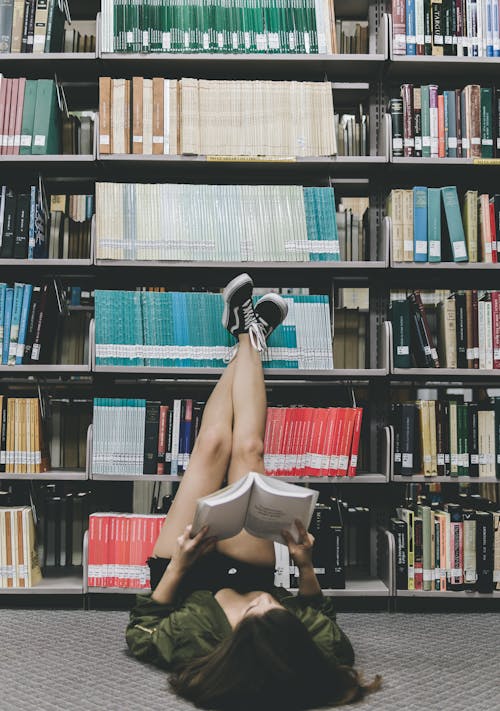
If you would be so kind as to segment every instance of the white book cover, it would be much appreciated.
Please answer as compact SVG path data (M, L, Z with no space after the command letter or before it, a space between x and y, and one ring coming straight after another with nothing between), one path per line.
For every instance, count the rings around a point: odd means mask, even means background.
M209 535L214 536L221 540L233 537L243 529L254 536L283 543L281 530L287 529L297 542L298 534L294 519L299 519L306 529L309 527L313 511L318 498L319 492L296 485L274 479L255 472L249 472L246 476L233 484L198 500L192 527L193 537L205 525L209 525Z

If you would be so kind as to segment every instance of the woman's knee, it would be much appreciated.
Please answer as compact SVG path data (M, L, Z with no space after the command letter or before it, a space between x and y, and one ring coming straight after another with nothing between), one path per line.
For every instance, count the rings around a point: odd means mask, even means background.
M233 441L232 454L233 458L236 458L240 461L251 462L259 462L263 459L264 447L262 438L253 436L249 436L238 441Z
M223 459L228 458L231 454L231 438L226 429L221 427L210 425L211 426L201 428L196 440L196 448L200 454L211 459Z

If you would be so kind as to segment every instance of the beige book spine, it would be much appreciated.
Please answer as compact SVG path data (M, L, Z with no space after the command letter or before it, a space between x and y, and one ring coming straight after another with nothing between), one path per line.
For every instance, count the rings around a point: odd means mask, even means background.
M480 233L480 237L482 256L482 261L488 263L492 263L491 226L489 208L489 194L483 194L479 196L479 211Z
M18 451L19 471L22 473L27 473L26 431L27 427L26 416L26 398L17 398L17 404L16 429L18 433Z
M488 416L487 421L488 426L487 433L487 451L488 455L487 472L487 476L496 479L495 462L495 415L494 411L487 411Z
M22 46L23 27L25 7L25 0L14 0L12 27L10 53L20 53Z
M28 463L28 471L33 472L35 471L34 439L34 426L32 413L32 409L31 398L26 401L27 405L27 432L26 439L27 437Z
M143 84L143 153L147 155L152 155L153 119L153 85L151 79L144 79Z
M423 472L425 476L431 476L431 453L430 430L430 424L428 402L425 400L421 400L416 402L419 408L421 431L423 463Z
M20 444L21 435L20 404L20 398L14 398L14 422L13 426L14 430L14 472L19 473L22 471L21 467Z
M33 420L34 438L33 447L35 464L34 469L36 473L42 473L42 468L41 463L42 463L41 440L41 424L40 409L37 401L32 403L32 407L31 409Z
M5 511L5 528L6 550L6 588L13 588L13 558L11 520L10 512L7 508Z
M1 508L0 509L0 588L7 588L6 553L6 510Z
M18 583L19 587L23 588L27 587L27 576L24 541L23 526L23 515L22 517L23 509L16 509L16 524L17 546L18 577Z
M125 145L125 153L129 154L131 151L131 115L130 117L131 109L130 110L131 102L131 84L130 80L125 80L125 86L123 110L124 133Z
M470 190L465 193L463 222L465 230L467 249L469 262L478 262L478 191Z
M199 106L198 79L182 78L180 81L180 115L181 125L180 129L181 151L182 154L197 155L206 153L205 146L200 145L200 119Z
M10 521L11 541L10 545L11 551L12 579L12 586L16 588L19 587L19 567L18 544L17 517L17 511L13 508L8 512L8 516L10 516Z
M144 140L143 133L143 118L144 96L143 90L145 80L141 77L132 77L132 150L133 154L141 154L144 152L143 145Z
M37 0L36 6L33 45L33 53L36 54L44 53L47 28L48 10L48 0Z
M153 155L163 154L164 150L163 144L164 136L164 78L153 78L153 128L152 143Z
M403 237L403 199L402 190L398 189L393 189L390 194L387 201L386 212L391 219L392 227L392 246L394 263L404 262Z
M451 401L449 405L449 422L450 444L450 473L453 477L458 475L458 441L457 418L457 406L456 402Z
M431 461L430 464L430 476L437 476L437 444L436 421L436 410L435 401L427 401L429 426L430 446Z
M41 581L42 577L36 544L36 533L32 510L29 507L26 511L27 524L26 525L28 535L27 538L28 564L28 571L30 587L33 587Z
M403 196L403 261L408 262L413 262L414 258L413 241L413 190L402 190Z
M113 127L111 118L112 116L112 90L113 82L110 77L99 77L99 152L102 154L108 154L113 153L113 143L112 139Z
M457 354L456 331L456 314L455 299L451 298L443 302L444 312L444 324L445 360L447 368L457 368Z

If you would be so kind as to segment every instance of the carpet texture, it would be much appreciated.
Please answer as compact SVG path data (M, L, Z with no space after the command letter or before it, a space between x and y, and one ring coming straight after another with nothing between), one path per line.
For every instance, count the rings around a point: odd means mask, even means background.
M195 707L166 692L166 677L164 672L140 663L128 655L123 637L128 615L123 611L0 610L0 711L125 711L186 711ZM377 672L384 676L383 689L354 708L388 711L403 709L407 711L500 711L500 655L498 615L489 613L437 614L339 613L339 622L351 639L357 656L357 666L369 678Z

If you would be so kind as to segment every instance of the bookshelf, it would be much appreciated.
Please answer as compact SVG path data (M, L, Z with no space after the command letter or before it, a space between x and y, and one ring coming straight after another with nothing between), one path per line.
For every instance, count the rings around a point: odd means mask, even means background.
M485 165L471 159L428 159L396 158L392 156L390 118L386 113L387 88L397 82L431 79L473 81L479 71L485 81L498 77L500 58L434 57L393 57L392 42L392 19L382 0L336 0L336 14L354 19L368 17L370 26L369 55L340 55L123 54L102 52L99 40L101 23L99 3L74 0L70 3L77 19L95 19L98 39L96 52L40 55L0 54L0 72L7 76L49 77L56 73L66 85L71 100L81 91L88 108L96 108L98 76L129 77L135 75L206 78L323 80L332 82L334 106L360 98L367 103L370 119L371 156L357 157L215 160L209 156L100 155L96 120L93 155L0 156L0 163L20 181L36 174L79 180L94 189L95 182L119 180L258 183L292 184L303 181L305 185L352 185L370 195L371 261L320 263L209 262L105 260L96 258L94 237L89 260L0 260L0 270L4 280L22 279L55 274L101 287L109 282L119 288L160 279L202 285L206 279L220 287L239 270L254 273L256 282L313 285L318 278L326 282L370 286L374 294L370 306L371 368L322 371L267 369L264 377L271 388L311 389L311 400L320 389L340 383L367 384L373 396L370 430L371 473L360 473L354 478L314 479L315 483L349 488L377 484L371 556L371 574L348 580L346 590L332 592L337 596L404 597L409 591L395 591L393 567L395 553L393 535L376 527L386 522L388 507L385 501L403 483L444 483L452 485L484 483L482 478L398 477L390 472L391 444L379 431L387 422L387 402L391 387L406 383L500 383L500 370L472 372L461 369L394 369L390 326L387 322L388 289L412 279L424 286L433 275L451 284L463 277L481 280L499 267L487 264L395 264L390 253L390 227L384 219L385 194L402 181L422 179L430 168L441 184L467 176L470 181L496 178L497 164ZM222 369L95 366L94 325L90 330L90 361L82 366L0 366L0 378L7 389L25 380L26 384L41 383L69 394L84 390L90 397L117 383L133 383L138 393L143 384L156 383L174 388L215 383ZM179 482L182 477L93 475L87 454L87 471L55 470L41 474L0 474L0 480L113 482L117 486L135 481ZM46 579L36 589L8 590L8 594L86 594L85 575ZM432 592L426 595L453 597L461 595L480 600L487 595ZM306 484L313 479L285 478ZM87 377L84 383L74 380L71 375ZM106 589L94 589L88 592L112 592Z

